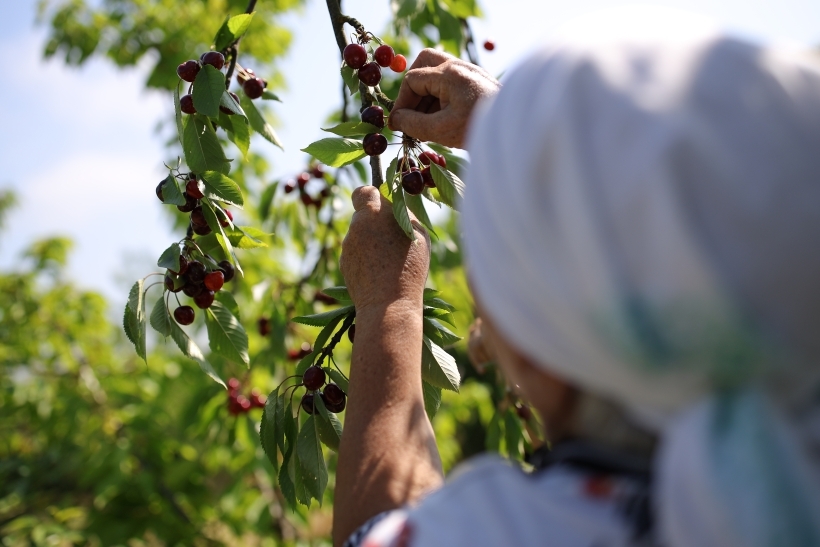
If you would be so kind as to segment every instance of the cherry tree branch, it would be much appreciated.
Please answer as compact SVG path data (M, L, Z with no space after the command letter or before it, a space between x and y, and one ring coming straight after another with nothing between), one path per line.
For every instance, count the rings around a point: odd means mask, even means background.
M241 37L240 37L225 48L224 53L226 54L230 54L230 60L228 69L226 73L225 84L226 89L229 88L231 79L237 64L238 51L238 47ZM244 13L247 14L251 14L255 9L256 4L258 0L249 0L249 2Z

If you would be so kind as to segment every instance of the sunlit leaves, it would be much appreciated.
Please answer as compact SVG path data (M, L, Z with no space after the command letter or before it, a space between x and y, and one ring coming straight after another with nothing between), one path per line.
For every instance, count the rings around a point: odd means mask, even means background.
M183 133L183 149L188 166L196 173L202 173L208 171L216 171L224 174L229 171L230 165L224 153L209 119L201 114L194 114L187 117Z
M211 65L203 65L196 77L193 87L192 97L194 106L197 112L206 116L213 117L218 117L221 99L225 91L225 81L224 76L221 72Z
M405 233L412 241L416 240L415 232L408 214L405 202L405 194L402 185L398 184L394 187L392 195L393 199L392 205L394 216L398 224Z
M178 243L173 243L162 253L158 260L157 265L158 267L167 269L178 273L180 269L180 249Z
M422 378L433 386L458 392L460 383L460 375L454 358L434 342L425 336L423 341L422 354Z
M326 312L307 316L301 316L295 317L291 320L294 322L317 327L323 327L332 323L333 321L345 316L353 310L353 306L347 306Z
M124 313L123 324L124 331L129 339L134 345L136 352L142 359L147 361L146 352L146 316L145 307L144 280L141 279L134 283L131 289Z
M160 334L165 337L169 336L171 332L170 317L165 302L164 293L162 293L153 308L149 321L152 327Z
M350 121L342 123L330 128L324 128L321 130L328 132L344 137L362 137L365 135L373 133L378 133L382 130L370 123Z
M231 311L220 302L215 300L206 311L206 323L211 351L228 359L235 362L240 362L249 365L248 346L248 337L245 330Z
M458 199L463 198L464 190L464 184L455 174L435 164L431 164L431 173L442 202L454 209Z
M221 26L214 40L214 49L218 51L223 49L241 37L247 30L253 20L255 13L242 14L231 17Z
M321 162L332 167L340 167L354 162L366 156L365 152L360 141L343 138L326 138L315 142L306 147L302 151L311 155Z
M238 184L221 172L213 171L206 171L200 175L206 189L206 196L214 198L241 208L244 204L244 199Z
M315 416L309 416L304 422L299 433L297 443L298 466L301 479L308 493L321 504L323 494L328 480L327 470L321 447L318 424Z

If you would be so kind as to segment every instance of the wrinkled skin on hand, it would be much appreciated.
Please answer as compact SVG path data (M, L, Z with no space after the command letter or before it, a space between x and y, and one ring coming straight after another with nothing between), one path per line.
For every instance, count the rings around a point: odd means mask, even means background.
M411 219L417 238L415 242L410 241L394 219L391 203L383 197L377 188L372 186L362 186L353 191L352 199L355 211L347 234L342 244L342 254L340 258L340 268L358 314L370 307L383 307L396 302L404 302L421 309L424 287L428 272L430 256L429 236L415 219Z
M389 127L423 141L433 141L447 146L463 148L470 117L479 100L494 95L500 88L499 82L482 68L437 50L425 49L419 55L405 76L389 120Z

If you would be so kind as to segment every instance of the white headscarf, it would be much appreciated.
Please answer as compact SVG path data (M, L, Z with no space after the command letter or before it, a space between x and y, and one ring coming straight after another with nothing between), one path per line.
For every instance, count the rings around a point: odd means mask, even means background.
M477 115L469 141L471 159L462 218L467 263L475 289L485 308L510 342L547 369L586 390L613 399L652 422L663 439L656 458L656 501L661 540L671 547L820 545L820 441L820 117L820 70L806 61L697 29L689 33L664 33L654 26L654 38L624 30L621 39L568 41L534 55L511 74L500 94Z

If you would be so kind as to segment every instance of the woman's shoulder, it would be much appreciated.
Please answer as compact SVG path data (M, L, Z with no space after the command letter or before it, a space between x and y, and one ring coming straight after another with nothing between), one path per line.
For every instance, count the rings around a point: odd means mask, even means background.
M392 512L375 525L361 544L370 547L448 546L535 545L586 546L590 545L615 546L632 545L633 529L624 512L624 506L641 488L631 477L605 475L566 465L556 465L534 473L527 473L499 457L481 456L459 466L451 475L446 485L428 496L415 507Z

